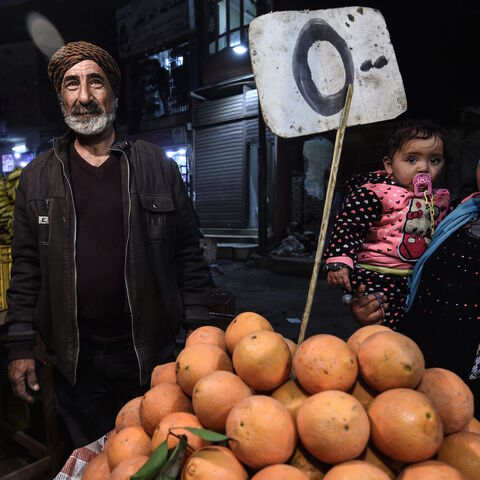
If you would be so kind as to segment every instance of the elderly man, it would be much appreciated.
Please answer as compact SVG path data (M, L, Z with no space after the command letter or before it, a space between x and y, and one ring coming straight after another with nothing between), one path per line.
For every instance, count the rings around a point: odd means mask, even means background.
M87 444L113 427L116 414L123 404L146 390L151 372L155 365L171 360L180 323L187 329L208 321L209 274L198 241L197 223L176 163L168 159L159 148L143 141L126 139L114 123L119 96L120 70L114 58L97 46L81 41L67 44L53 55L48 66L48 75L56 90L69 131L54 141L54 147L31 162L22 172L16 198L14 239L12 245L12 279L7 293L9 334L9 376L15 393L30 402L38 388L32 350L38 330L53 366L55 390L59 412L76 446Z

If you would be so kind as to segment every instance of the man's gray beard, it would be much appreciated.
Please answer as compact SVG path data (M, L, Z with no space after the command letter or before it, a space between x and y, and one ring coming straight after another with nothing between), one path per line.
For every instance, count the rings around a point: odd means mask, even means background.
M91 136L100 134L115 121L116 115L116 110L115 101L112 102L110 114L104 112L100 114L89 114L87 118L83 115L68 114L61 100L60 104L64 119L68 127L78 134L85 136Z

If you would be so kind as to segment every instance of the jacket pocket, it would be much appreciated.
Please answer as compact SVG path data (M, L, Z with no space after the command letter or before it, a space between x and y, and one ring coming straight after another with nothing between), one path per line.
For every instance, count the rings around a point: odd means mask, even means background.
M144 210L148 238L152 241L166 239L168 236L173 234L175 226L175 210L173 201L171 195L167 194L157 194L153 195L145 194L139 194L140 202Z
M31 205L36 223L37 224L38 240L39 245L48 245L50 240L50 235L51 229L50 225L51 215L53 204L53 198L49 198L51 199L33 200L31 201Z

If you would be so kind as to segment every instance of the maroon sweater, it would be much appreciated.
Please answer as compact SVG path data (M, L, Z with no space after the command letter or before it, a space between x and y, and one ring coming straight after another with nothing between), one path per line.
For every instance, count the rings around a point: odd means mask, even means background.
M72 144L70 150L70 166L77 221L76 254L77 278L78 320L82 337L100 336L109 338L121 336L130 333L130 328L127 313L124 274L125 248L125 235L123 219L120 162L119 158L113 153L100 167L92 166L79 155Z

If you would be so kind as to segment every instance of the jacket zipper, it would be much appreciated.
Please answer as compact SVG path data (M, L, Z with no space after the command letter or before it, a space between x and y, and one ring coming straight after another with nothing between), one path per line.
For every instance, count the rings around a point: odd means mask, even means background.
M134 319L130 293L127 277L127 264L128 250L130 238L131 208L130 183L130 167L128 159L124 151L123 150L110 148L111 151L119 152L125 159L127 170L127 183L128 205L127 226L125 250L124 263L124 278L127 300L131 322L132 336L133 344L139 367L139 378L141 384L142 382L142 367L136 343L134 329Z
M60 162L62 166L62 171L68 185L71 197L71 200L74 214L73 219L74 229L73 250L74 292L74 318L76 329L77 343L77 347L76 351L74 355L74 361L73 384L76 384L77 371L79 355L80 351L80 343L78 322L77 301L77 279L76 256L77 227L76 211L73 194L73 190L69 179L66 173L64 164L57 152L54 145L53 150L56 157Z

